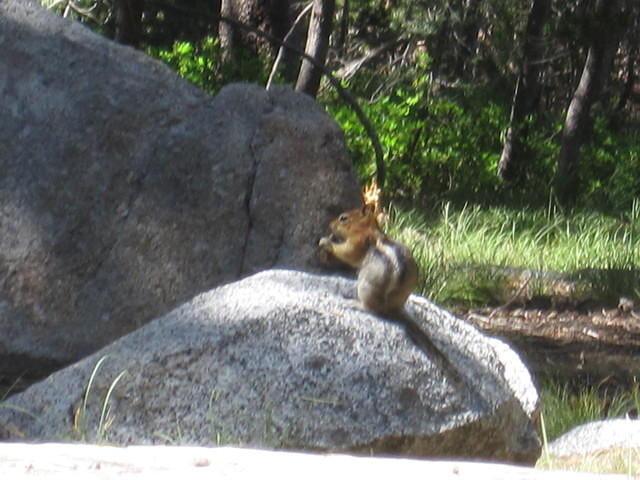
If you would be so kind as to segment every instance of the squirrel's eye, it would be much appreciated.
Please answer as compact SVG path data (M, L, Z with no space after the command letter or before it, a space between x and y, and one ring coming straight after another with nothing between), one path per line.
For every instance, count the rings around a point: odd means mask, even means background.
M341 214L339 217L339 221L343 223L347 221L349 217L348 216L347 214Z

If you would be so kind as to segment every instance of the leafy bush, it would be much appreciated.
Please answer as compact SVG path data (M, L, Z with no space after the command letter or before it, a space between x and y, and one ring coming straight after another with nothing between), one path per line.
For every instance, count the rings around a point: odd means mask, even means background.
M457 85L445 87L431 85L428 63L421 68L419 64L400 77L389 80L390 87L373 88L365 73L351 80L347 86L359 97L365 112L378 132L385 154L388 184L386 189L389 197L396 200L407 200L413 205L437 205L449 201L457 205L474 204L543 207L548 204L560 146L564 111L560 109L542 112L527 119L528 126L522 161L526 166L526 179L522 184L514 185L502 182L496 174L509 115L511 99L490 85ZM595 207L602 211L615 212L628 209L640 192L640 139L635 129L618 131L611 123L610 118L601 112L594 123L593 133L581 151L580 168L582 191L577 207ZM370 177L375 173L374 154L364 130L351 110L340 102L334 93L326 93L322 99L330 112L342 127L355 164L362 177Z
M399 88L362 107L377 129L385 153L387 170L387 189L394 198L418 199L430 201L457 200L462 201L474 198L491 196L500 186L495 172L500 152L500 132L505 120L505 112L497 103L487 102L483 105L478 105L478 99L464 92L453 95L435 95L423 88ZM328 108L345 131L353 158L363 177L374 174L373 153L362 127L351 110L329 98Z
M559 148L562 112L549 112L530 118L526 146L527 179L524 184L515 186L503 183L497 176L497 167L502 147L504 129L508 122L510 99L488 85L435 87L429 75L429 58L425 56L382 88L364 73L357 75L346 86L361 97L362 107L379 134L386 160L388 197L415 205L439 205L449 201L459 205L470 203L543 206L547 203ZM637 132L615 130L605 115L600 114L594 123L592 141L582 149L581 169L582 193L578 204L611 212L628 209L640 190L640 145ZM223 62L218 39L207 37L197 43L175 42L171 49L149 48L148 52L166 63L180 75L209 92L214 94L225 84L236 81L266 82L268 61L265 57L241 52L233 62ZM371 177L375 172L374 153L363 128L351 108L344 104L333 90L329 90L320 98L344 130L353 160L362 177Z
M222 51L217 38L206 37L197 43L179 41L175 42L170 50L154 47L148 48L147 53L161 60L173 69L182 77L190 81L210 93L215 93L228 83L245 81L265 84L268 74L266 67L266 59L261 56L257 56L245 51L240 51L233 62L222 62Z
M635 129L618 131L610 125L608 119L601 115L594 120L593 139L583 150L582 166L580 171L584 189L582 193L581 203L603 210L615 212L629 208L640 193L640 136Z

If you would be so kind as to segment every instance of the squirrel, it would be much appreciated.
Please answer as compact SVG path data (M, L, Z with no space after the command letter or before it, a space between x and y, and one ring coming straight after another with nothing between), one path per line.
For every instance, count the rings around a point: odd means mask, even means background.
M409 248L391 239L381 231L379 224L379 213L376 204L365 203L362 208L358 208L342 213L330 223L331 234L320 239L319 246L325 260L332 257L345 264L357 269L357 295L360 308L384 316L395 316L402 313L405 302L416 286L418 279L418 268Z
M461 374L448 358L404 309L405 302L416 286L418 279L418 267L409 248L385 235L379 225L379 219L382 214L377 202L369 203L365 199L363 207L350 210L341 214L330 223L331 234L320 239L319 244L321 259L325 264L333 264L335 260L357 269L357 293L358 303L356 307L398 322L403 325L409 336L417 346L430 355L450 377L455 382L461 382Z

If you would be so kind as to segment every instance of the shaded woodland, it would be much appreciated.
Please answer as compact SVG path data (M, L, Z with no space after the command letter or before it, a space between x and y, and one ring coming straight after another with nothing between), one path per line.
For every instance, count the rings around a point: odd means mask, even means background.
M426 205L445 201L499 204L547 205L551 199L559 205L593 207L609 211L628 208L640 191L640 148L636 145L639 97L637 82L640 5L629 0L518 0L403 1L399 0L315 0L307 3L288 0L42 0L43 4L80 21L118 41L142 49L166 61L185 77L213 93L228 82L287 83L323 102L345 130L353 158L364 177L380 172L382 165L372 159L384 157L388 193L395 199ZM345 99L345 95L362 108L361 115ZM371 124L362 127L363 113Z

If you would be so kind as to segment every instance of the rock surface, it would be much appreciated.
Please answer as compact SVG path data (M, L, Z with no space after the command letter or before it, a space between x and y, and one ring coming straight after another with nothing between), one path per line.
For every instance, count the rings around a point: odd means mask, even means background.
M324 455L231 448L227 447L215 448L192 447L142 446L122 448L102 446L57 444L33 445L0 443L0 477L12 479L42 477L66 480L93 478L110 479L164 479L187 478L191 480L206 479L235 479L277 478L283 480L342 478L353 476L370 480L396 478L431 478L439 480L555 480L628 479L622 475L594 475L585 473L545 471L515 466L454 461L429 461L412 459L357 457L341 455Z
M0 379L42 375L88 354L214 286L274 265L309 269L317 241L333 214L359 203L359 190L345 151L342 132L312 99L283 88L267 92L258 86L230 85L213 99L181 79L162 64L133 49L112 43L74 22L60 18L31 0L3 0L0 4L0 296Z
M221 443L262 447L395 454L425 457L454 457L532 463L540 456L540 442L535 426L538 397L529 374L516 354L501 341L482 335L478 330L417 296L412 296L408 309L423 333L417 344L400 324L352 308L355 281L346 278L317 276L299 272L276 270L264 272L203 294L170 313L7 400L0 408L0 425L8 438L49 441L71 438L127 444L173 443L208 445Z
M573 428L549 444L549 453L556 456L588 455L597 452L614 448L629 448L640 449L640 420L622 419L610 419L612 420L595 421Z

